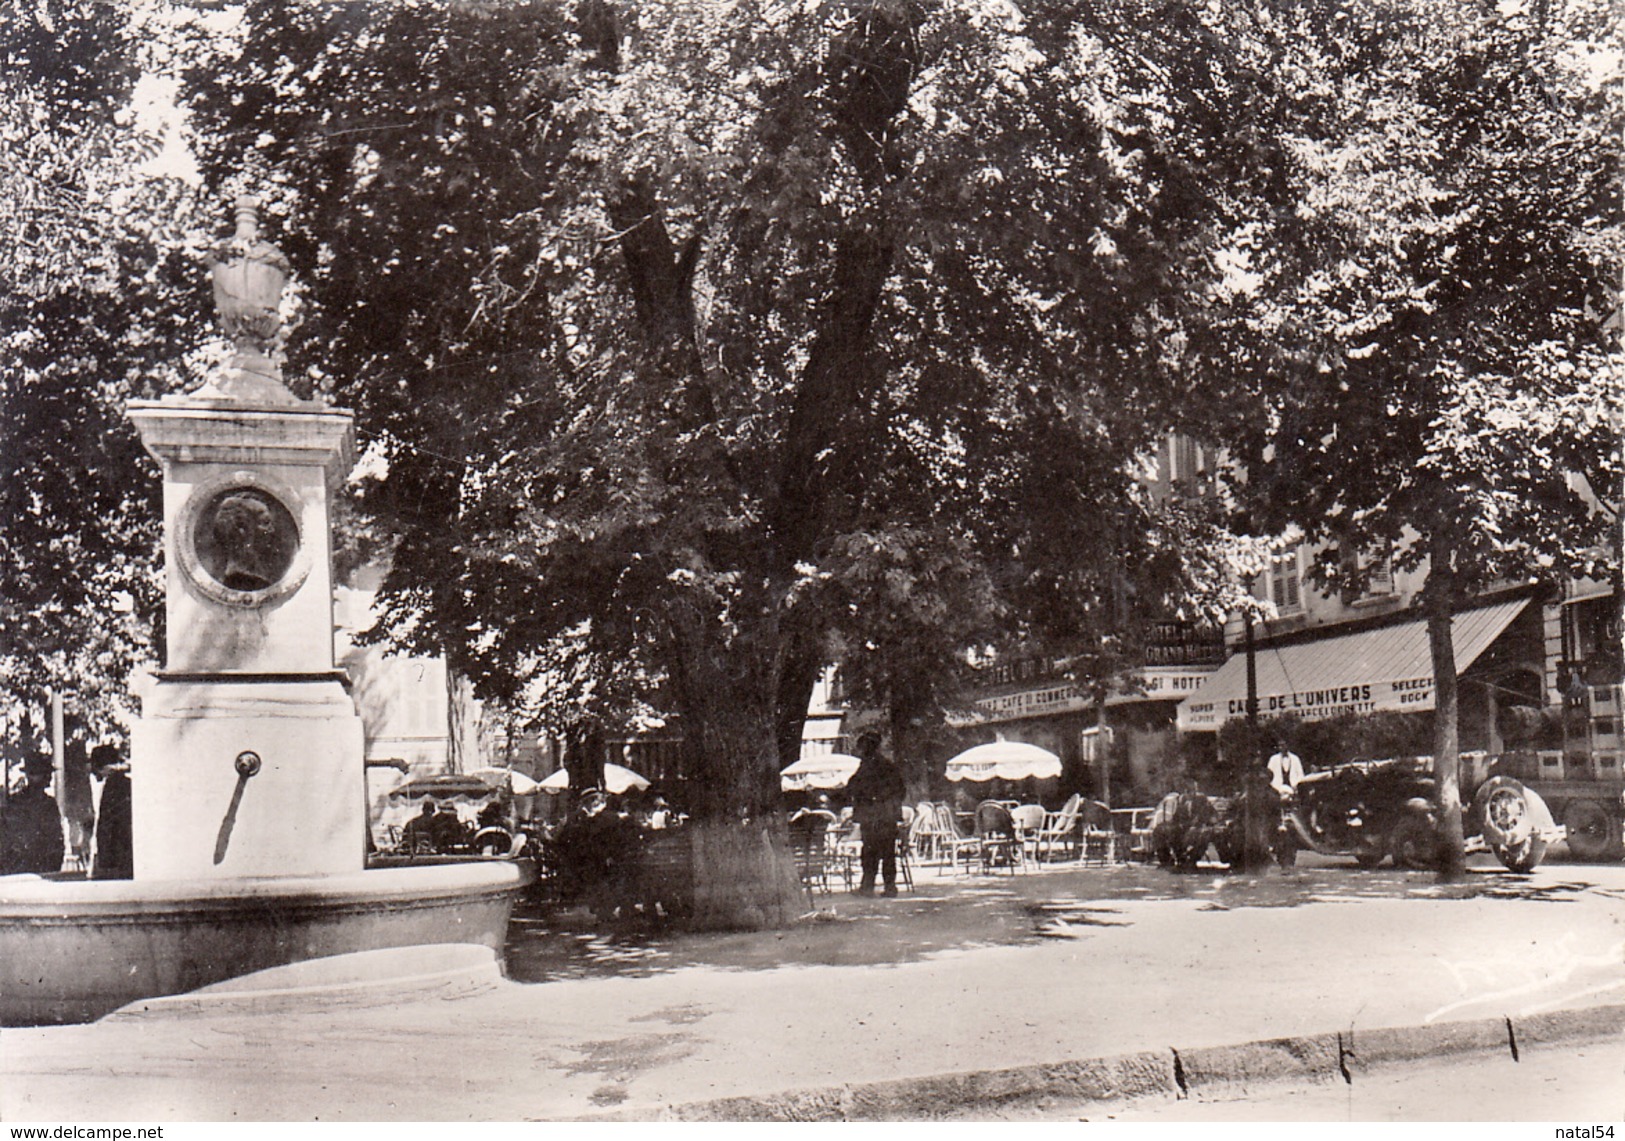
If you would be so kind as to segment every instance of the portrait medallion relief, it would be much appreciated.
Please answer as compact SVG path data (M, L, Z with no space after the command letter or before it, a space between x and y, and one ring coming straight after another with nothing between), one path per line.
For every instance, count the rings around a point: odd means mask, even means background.
M267 590L283 578L292 565L298 546L298 526L285 505L264 490L250 487L230 489L219 493L201 511L192 537L200 565L215 580L230 589L244 592Z
M199 587L212 598L238 605L257 605L289 595L304 580L300 524L287 499L262 480L242 474L196 491L180 535L182 561Z

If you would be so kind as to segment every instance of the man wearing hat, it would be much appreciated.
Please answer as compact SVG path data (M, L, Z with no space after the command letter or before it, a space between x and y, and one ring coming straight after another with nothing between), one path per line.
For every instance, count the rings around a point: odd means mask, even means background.
M0 819L0 875L24 873L55 873L61 869L64 852L64 840L61 821L55 802L47 793L53 774L51 757L34 750L26 755L21 765L22 779L20 787L15 787L6 803L4 814Z
M847 783L847 790L861 833L861 881L857 894L873 895L877 870L882 874L885 895L896 896L897 852L902 804L906 794L905 780L882 751L880 734L871 731L863 734L857 742L857 754L862 762Z
M90 767L93 775L102 782L102 791L97 812L94 857L91 879L131 879L133 874L131 787L128 775L129 765L123 759L116 745L100 744L90 753Z

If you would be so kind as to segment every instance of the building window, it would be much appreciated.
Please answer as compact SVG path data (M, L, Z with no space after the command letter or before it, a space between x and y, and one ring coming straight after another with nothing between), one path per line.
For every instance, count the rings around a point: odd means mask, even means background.
M1298 549L1294 548L1289 552L1275 557L1268 573L1268 596L1280 614L1299 611L1302 607L1301 592L1301 575Z
M1344 602L1359 602L1390 597L1394 592L1394 580L1391 557L1364 552L1355 553L1344 547L1341 553L1342 568L1350 584L1358 579L1363 581L1358 592L1351 587L1343 591Z
M1379 558L1373 557L1361 560L1365 563L1366 579L1364 597L1382 597L1390 595L1394 592L1394 579L1391 557L1384 556Z
M1169 485L1204 483L1209 473L1209 458L1205 449L1191 438L1181 435L1173 435L1166 438L1165 453L1165 475Z

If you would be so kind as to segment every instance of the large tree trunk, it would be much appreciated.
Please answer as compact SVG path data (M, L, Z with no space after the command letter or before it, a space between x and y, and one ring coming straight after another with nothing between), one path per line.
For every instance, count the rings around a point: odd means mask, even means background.
M713 564L759 581L723 615L679 597L664 607L671 642L664 657L677 709L683 720L685 762L697 785L692 802L693 923L700 927L757 927L788 922L804 905L780 812L779 769L799 753L800 728L818 668L814 631L794 628L783 592L772 585L793 580L797 563L812 556L839 497L824 458L842 422L861 401L865 385L879 382L868 358L872 326L892 264L894 245L884 227L856 222L834 244L828 294L799 384L790 400L779 462L761 487L765 550L708 552ZM653 179L634 175L613 195L607 209L617 229L649 366L678 397L675 414L696 430L717 420L697 342L693 284L705 231L697 226L684 242L673 237ZM913 5L885 3L870 8L835 52L824 84L852 160L866 183L878 187L886 175L888 123L903 112L918 61L913 27L920 17ZM593 3L582 14L582 35L602 67L616 67L617 9ZM725 486L757 487L718 442L690 459Z
M808 638L793 635L787 640L778 686L777 730L778 764L780 769L796 762L800 757L807 711L823 665Z
M692 907L686 921L693 930L758 930L786 927L809 909L808 896L798 877L780 818L746 821L698 821L687 826L693 890Z
M778 721L781 675L785 663L768 630L749 639L750 647L717 645L721 623L680 602L669 608L672 641L668 658L674 696L683 721L685 763L694 779L688 826L691 896L685 920L697 930L759 929L785 926L807 910L807 896L797 875L780 806Z
M1465 877L1465 849L1459 779L1458 692L1452 628L1457 592L1454 574L1454 553L1447 539L1437 534L1431 542L1429 575L1424 595L1435 695L1433 758L1438 814L1437 855L1440 879L1451 883Z

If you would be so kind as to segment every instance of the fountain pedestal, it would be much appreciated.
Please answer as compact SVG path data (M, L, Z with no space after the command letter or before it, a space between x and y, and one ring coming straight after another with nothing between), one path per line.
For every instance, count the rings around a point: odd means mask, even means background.
M164 471L167 668L158 675L131 740L135 876L141 878L344 874L359 871L365 858L364 729L334 665L328 510L332 494L353 462L352 420L343 412L298 406L252 406L235 399L194 396L175 400L131 402L128 416Z
M434 944L479 944L500 952L514 898L534 875L528 864L512 861L364 870L367 828L363 726L335 663L330 533L331 499L355 458L350 414L295 397L283 386L274 357L282 333L277 303L288 267L277 251L258 240L252 202L241 202L235 239L215 253L215 297L238 350L225 371L190 394L130 403L128 413L145 446L164 465L167 663L147 697L131 741L133 880L97 881L35 876L0 876L0 1025L86 1020L135 1000L176 994L256 971L328 956Z

